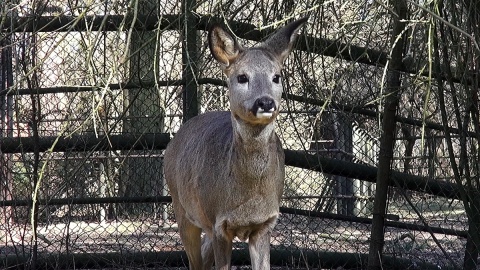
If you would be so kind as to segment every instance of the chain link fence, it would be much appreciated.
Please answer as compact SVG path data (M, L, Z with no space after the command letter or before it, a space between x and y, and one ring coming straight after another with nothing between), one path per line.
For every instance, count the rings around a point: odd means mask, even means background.
M479 204L476 200L479 186L478 57L478 29L472 26L480 11L469 13L468 3L408 1L408 18L399 19L395 3L360 0L338 1L293 0L271 1L53 1L5 1L1 3L0 34L0 267L9 269L148 268L187 267L188 263L181 244L163 175L163 150L183 122L197 114L214 110L229 110L228 95L223 75L211 57L206 40L206 31L213 22L225 22L245 46L253 45L292 18L309 15L309 20L283 70L284 95L276 128L286 152L286 182L280 217L272 237L272 265L281 268L366 269L373 235L372 220L379 216L386 219L381 231L383 269L475 269L478 256ZM242 268L250 263L246 243L234 242L233 263ZM384 148L385 121L394 123L392 152ZM377 183L387 183L385 208L376 208ZM387 119L388 97L396 97L395 118ZM378 177L382 161L389 160L389 178ZM395 58L393 46L405 37L400 61ZM400 36L395 34L394 28L401 22L406 24ZM398 84L391 83L397 74Z

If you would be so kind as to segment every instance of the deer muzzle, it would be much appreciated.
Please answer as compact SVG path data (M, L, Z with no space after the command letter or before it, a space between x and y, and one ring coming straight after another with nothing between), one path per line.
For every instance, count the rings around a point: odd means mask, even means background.
M251 110L252 113L258 118L271 118L274 114L277 109L274 99L273 98L264 96L257 99L255 101Z

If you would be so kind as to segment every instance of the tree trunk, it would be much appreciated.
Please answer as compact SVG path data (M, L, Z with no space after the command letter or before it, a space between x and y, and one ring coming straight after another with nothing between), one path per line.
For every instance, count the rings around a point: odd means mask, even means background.
M407 16L407 6L404 0L393 1L394 10L399 17L393 14L392 52L390 61L388 65L389 70L387 76L383 115L382 116L382 134L380 140L380 148L378 170L376 184L376 189L373 210L373 216L368 261L368 269L372 270L383 269L382 264L382 257L384 241L384 226L386 210L386 206L391 170L391 163L393 156L393 150L395 143L396 127L395 118L400 96L401 78L401 74L397 71L402 64L403 55L405 44L405 34L403 33L405 26L404 20Z
M161 93L164 93L152 85L145 85L144 82L152 82L156 80L158 76L158 56L161 52L156 51L156 37L157 33L154 31L133 31L130 40L130 75L129 82L143 86L139 88L129 89L125 91L125 105L128 115L124 123L124 132L140 137L145 134L159 134L163 132L164 128L164 116L165 116ZM156 196L161 194L162 184L162 163L159 157L161 151L151 151L150 155L156 155L156 157L129 157L125 159L123 167L124 172L122 175L120 186L120 196L132 197L143 196ZM155 206L148 204L124 205L124 214L135 215L156 214ZM143 18L145 14L160 14L158 2L140 1L139 0L137 10L133 11L138 13L138 18ZM127 155L132 155L132 151L127 151Z
M478 93L479 77L471 74L478 73L478 68L480 61L478 56L479 52L475 45L480 41L479 37L478 21L480 17L480 2L467 0L461 2L460 9L451 9L458 6L458 2L454 1L445 2L441 1L438 9L440 17L452 17L452 24L461 26L467 33L471 33L475 40L468 38L464 40L463 34L453 31L447 26L441 22L435 25L435 34L433 38L434 66L434 72L447 73L449 88L444 87L444 82L437 78L439 103L444 130L445 140L447 144L450 163L468 219L468 233L463 264L465 270L477 269L480 243L480 204L478 200L479 194L479 156L475 147L471 148L470 144L474 142L478 145L480 139ZM453 125L448 114L453 111L460 137L460 147L455 146L449 131L449 126ZM463 74L460 84L453 84L453 71L444 63L458 62L457 73ZM446 103L446 91L451 91L453 106ZM466 99L464 103L459 101L456 97L461 96L466 92ZM466 16L460 21L455 20L461 16ZM474 131L470 132L469 127L473 127ZM452 12L458 16L450 16ZM453 48L447 46L455 44ZM473 136L467 137L472 132ZM457 44L463 44L457 48ZM446 67L442 71L442 66Z

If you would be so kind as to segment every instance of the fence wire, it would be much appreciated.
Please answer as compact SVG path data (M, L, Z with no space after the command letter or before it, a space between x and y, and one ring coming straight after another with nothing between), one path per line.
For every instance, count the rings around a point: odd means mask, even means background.
M385 93L389 93L390 59L393 46L400 38L392 35L396 16L388 1L351 0L347 1L282 0L266 1L5 1L1 4L0 61L0 267L13 269L138 268L188 267L163 176L163 150L182 122L199 113L229 109L228 93L222 72L210 55L206 39L207 28L214 22L226 23L245 46L252 46L291 19L309 15L309 20L283 70L284 93L276 129L286 151L286 181L279 221L272 236L272 265L281 268L362 269L367 267L373 216L379 214L385 217L382 263L386 269L475 269L478 256L480 206L476 199L480 182L478 144L480 136L478 93L479 29L475 25L480 13L465 1L408 1L408 19L403 33L409 39L405 45L397 90L396 125L390 179L377 179L376 169L384 150L381 146ZM376 181L389 181L386 211L374 213ZM234 242L234 265L249 265L246 243Z

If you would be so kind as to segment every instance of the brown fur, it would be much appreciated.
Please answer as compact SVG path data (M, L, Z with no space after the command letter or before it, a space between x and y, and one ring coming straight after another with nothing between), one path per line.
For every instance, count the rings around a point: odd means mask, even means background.
M210 112L193 118L185 123L169 144L165 153L165 176L171 193L180 235L188 257L190 269L210 269L214 262L217 269L230 269L232 240L236 237L244 241L248 239L253 269L269 269L270 234L276 222L279 212L279 206L284 184L284 155L280 140L274 131L274 122L279 110L282 90L281 83L272 82L272 78L281 72L283 61L290 51L297 32L306 19L292 23L281 29L267 41L252 49L243 49L230 34L220 27L213 27L209 34L210 49L215 58L221 63L228 78L231 112ZM273 101L273 109L267 106L261 107L270 110L272 116L263 116L260 110L254 111L261 97ZM239 83L238 75L248 76L248 83ZM201 231L205 232L205 237L201 242Z

